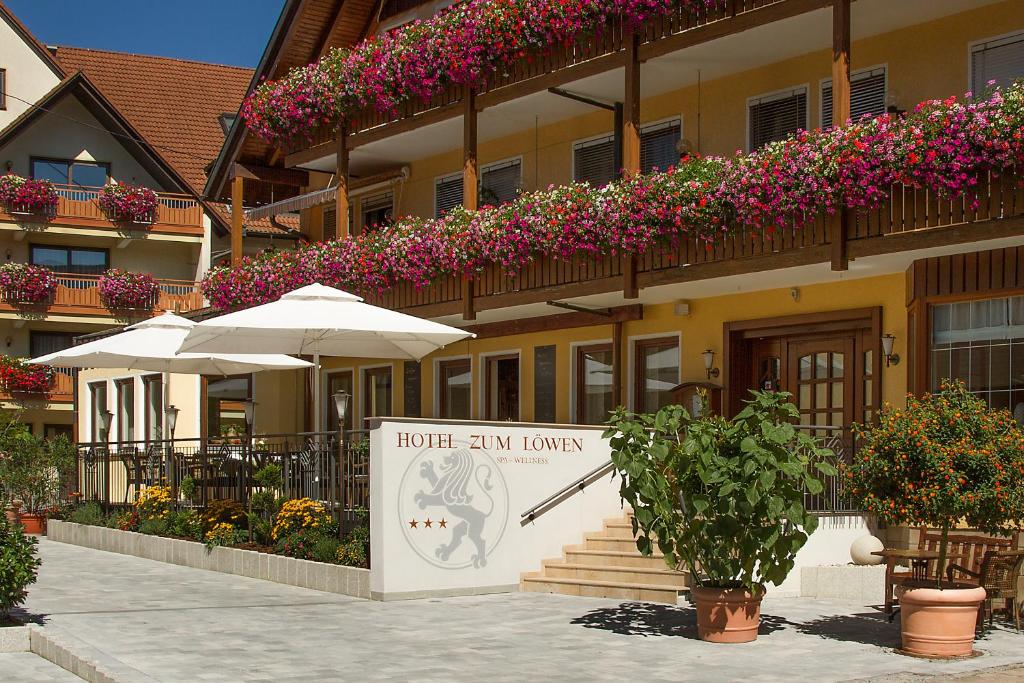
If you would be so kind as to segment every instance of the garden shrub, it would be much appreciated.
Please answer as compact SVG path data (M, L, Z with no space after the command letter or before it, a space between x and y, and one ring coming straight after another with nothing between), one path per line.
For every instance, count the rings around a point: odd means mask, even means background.
M185 475L179 484L179 492L183 498L189 501L193 501L197 490L197 481L190 475Z
M246 509L239 502L229 499L216 499L209 502L201 514L201 518L204 531L208 532L220 524L226 524L237 527L244 526L247 521Z
M174 512L169 516L167 531L170 535L180 537L197 540L202 540L203 536L203 528L202 521L198 513L193 510L183 510L185 511Z
M28 586L35 582L40 561L36 556L36 539L25 535L20 525L12 524L0 516L0 623L10 620L10 611L23 603L27 595Z
M78 524L98 526L107 526L108 522L108 516L103 510L100 504L94 501L88 501L74 508L66 517L67 521Z
M113 516L114 522L113 527L123 531L137 531L140 524L140 516L138 510L132 508L132 510L116 513Z
M313 560L323 562L336 563L340 541L333 535L321 529L311 528L305 528L283 537L279 538L275 547L277 553L298 559Z
M273 525L271 521L262 517L255 513L248 515L249 523L249 527L252 532L253 539L257 544L264 545L273 545L272 531Z
M169 517L163 515L162 517L146 518L140 519L137 531L142 534L158 536L167 536L169 529Z
M344 541L339 547L337 553L337 562L347 566L367 568L368 564L368 559L370 544L370 531L367 523L368 511L364 509L356 509L356 516L360 520L360 524L351 530Z
M276 516L272 536L273 540L278 541L292 535L301 530L312 529L328 530L332 523L332 519L322 504L307 498L289 500L284 503Z
M230 546L246 541L247 536L246 532L226 522L220 522L207 531L204 538L206 546L211 549L215 547Z
M170 488L166 486L146 486L139 494L134 506L140 520L163 519L169 515L174 503Z

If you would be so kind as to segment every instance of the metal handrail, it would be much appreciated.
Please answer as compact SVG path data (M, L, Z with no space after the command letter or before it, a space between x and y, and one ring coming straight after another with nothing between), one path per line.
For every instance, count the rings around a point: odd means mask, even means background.
M580 492L584 490L589 480L594 478L614 469L614 463L610 460L594 469L528 509L521 514L521 519L526 518L530 520L535 519L538 510L546 507L553 502L574 489Z

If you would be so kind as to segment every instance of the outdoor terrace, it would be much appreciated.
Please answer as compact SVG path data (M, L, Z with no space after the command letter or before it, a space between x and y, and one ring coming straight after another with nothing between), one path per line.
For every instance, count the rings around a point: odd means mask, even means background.
M5 291L0 297L0 314L13 312L28 317L50 315L74 315L110 317L124 312L109 310L102 300L98 289L99 275L56 273L57 287L50 301L43 304L21 304L17 291ZM185 312L202 308L204 301L197 282L188 280L158 279L159 294L150 301L147 307L135 310L134 313L147 315L155 311L171 310Z
M42 402L68 404L73 403L74 387L74 379L69 371L55 370L53 377L53 384L47 392L40 394L26 394L18 392L13 393L8 391L0 390L0 401L7 401L21 403L35 403Z

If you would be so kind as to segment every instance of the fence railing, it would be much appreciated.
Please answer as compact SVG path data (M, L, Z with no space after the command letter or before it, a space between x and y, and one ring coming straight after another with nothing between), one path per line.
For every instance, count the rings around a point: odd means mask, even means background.
M843 495L841 477L837 475L825 475L815 470L815 476L823 482L825 488L820 494L804 493L804 506L808 511L818 513L855 513L859 510ZM831 450L835 457L830 460L834 465L851 463L854 452L854 441L849 429L829 426L799 426L798 429L807 433L818 441L819 446Z
M247 505L253 493L259 490L253 475L267 465L276 464L281 468L283 484L281 494L285 499L308 498L321 502L338 521L352 521L360 511L369 508L369 454L364 442L367 433L361 430L347 433L340 444L337 432L260 435L252 439L191 439L113 443L79 443L76 472L78 491L83 501L96 501L108 508L130 505L144 488L155 485L167 485L179 507L203 507L213 500L228 499ZM187 497L181 486L187 477L190 481L191 497Z
M61 368L54 368L53 383L47 391L39 394L0 390L0 400L7 400L30 405L41 402L54 403L73 403L74 383L70 370Z
M27 305L33 308L52 308L63 307L73 309L93 309L98 313L107 311L98 291L99 275L64 273L56 273L57 287L50 300L41 304L35 303ZM149 311L158 310L173 310L184 312L203 308L204 301L199 282L190 280L158 279L159 292L139 310ZM15 287L2 292L3 302L20 307L23 298Z

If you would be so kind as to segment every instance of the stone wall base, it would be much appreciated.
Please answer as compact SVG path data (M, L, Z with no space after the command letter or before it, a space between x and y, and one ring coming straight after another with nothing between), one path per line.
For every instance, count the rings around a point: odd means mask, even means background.
M856 602L866 606L884 604L884 591L885 565L868 566L850 565L802 567L800 578L800 597L839 599Z

